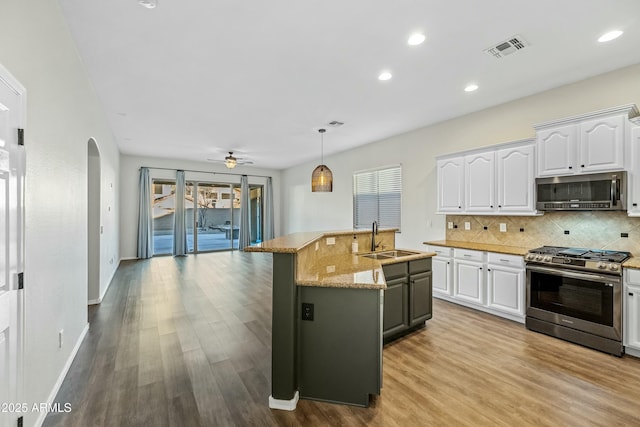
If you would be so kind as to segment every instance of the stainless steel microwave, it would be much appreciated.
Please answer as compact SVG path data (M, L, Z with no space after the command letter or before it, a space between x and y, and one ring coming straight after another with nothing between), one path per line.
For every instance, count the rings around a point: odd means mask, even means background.
M626 171L614 172L543 178L536 178L536 209L542 211L574 211L587 210L622 211L626 210Z

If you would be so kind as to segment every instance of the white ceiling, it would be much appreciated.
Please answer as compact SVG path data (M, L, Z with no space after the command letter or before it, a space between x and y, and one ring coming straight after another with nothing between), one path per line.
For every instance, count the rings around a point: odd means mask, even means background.
M346 125L328 130L324 141L325 155L338 152L618 68L640 62L640 0L276 0L159 0L156 9L145 9L134 0L59 0L82 58L104 108L122 154L200 160L223 157L230 149L259 167L279 169L320 158L319 128L336 119ZM519 33L531 46L503 59L494 59L482 51ZM612 29L624 30L623 37L603 45L595 40L603 33ZM405 42L413 31L424 31L428 41L416 47ZM393 79L384 83L376 79L383 69L393 72ZM481 87L471 94L462 90L471 81Z

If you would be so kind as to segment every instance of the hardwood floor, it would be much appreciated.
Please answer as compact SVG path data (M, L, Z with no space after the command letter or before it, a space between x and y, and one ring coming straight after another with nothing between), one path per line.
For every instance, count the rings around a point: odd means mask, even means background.
M271 255L259 253L223 252L178 258L166 257L122 263L102 304L90 308L90 329L55 401L71 404L72 412L48 415L44 426L303 426L356 426L360 425L389 426L431 425L446 426L537 426L640 425L640 360L629 356L618 358L526 330L522 325L435 299L433 317L423 329L384 347L384 371L382 395L372 399L370 409L301 400L295 412L270 410L271 274Z

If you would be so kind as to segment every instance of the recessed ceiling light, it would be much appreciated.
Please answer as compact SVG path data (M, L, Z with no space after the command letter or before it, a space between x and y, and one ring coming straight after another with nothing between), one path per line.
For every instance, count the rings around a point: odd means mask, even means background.
M470 84L466 86L464 90L466 92L472 92L478 89L478 85L476 84Z
M607 42L615 39L619 37L623 34L623 31L618 30L614 30L606 33L602 35L602 36L598 38L598 42Z
M392 78L392 74L390 72L386 71L383 71L378 77L379 80L384 81L390 80Z
M426 38L424 34L418 33L414 33L416 34L411 35L408 40L408 44L413 46L418 45L424 42Z
M157 4L156 0L138 0L138 3L142 6L149 9L154 9L157 5Z

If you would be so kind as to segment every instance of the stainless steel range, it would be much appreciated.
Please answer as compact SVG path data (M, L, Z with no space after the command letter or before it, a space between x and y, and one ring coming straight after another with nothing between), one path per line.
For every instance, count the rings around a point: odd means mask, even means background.
M612 251L545 246L530 251L526 256L527 294L526 324L527 328L619 356L624 352L622 341L622 263L631 256L629 252Z

